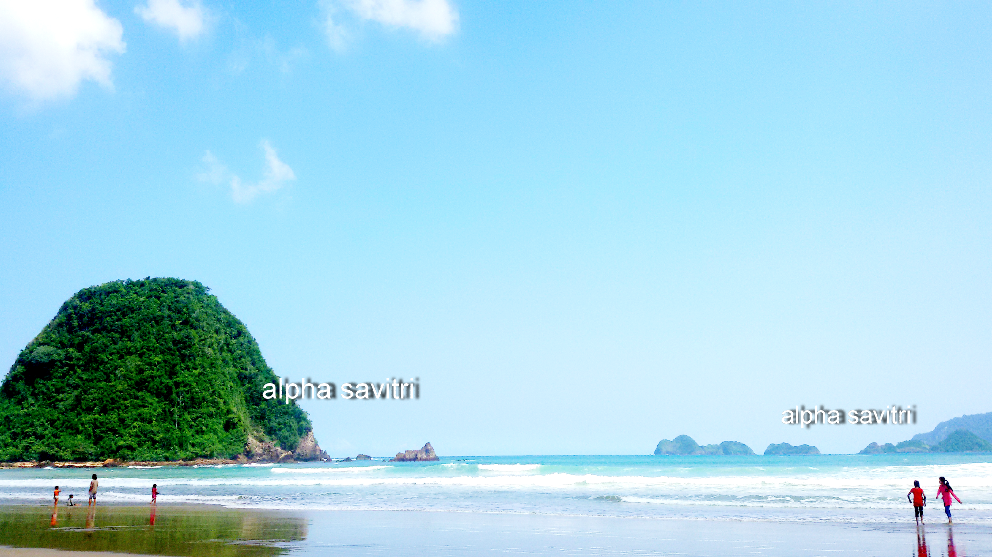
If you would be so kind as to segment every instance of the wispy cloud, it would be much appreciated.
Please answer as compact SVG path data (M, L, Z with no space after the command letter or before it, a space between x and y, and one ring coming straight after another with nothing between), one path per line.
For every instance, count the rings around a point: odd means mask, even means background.
M74 96L83 80L92 80L109 89L113 88L109 55L124 53L126 45L122 39L123 29L119 21L110 17L97 7L93 0L0 0L0 77L5 85L37 101Z
M308 58L310 53L305 47L299 45L283 50L271 35L266 35L260 38L256 38L250 35L247 26L235 20L234 25L236 46L229 56L228 67L232 73L239 74L245 71L251 66L261 63L276 68L282 73L287 74L292 73L295 67Z
M346 26L339 23L337 6L332 1L325 1L321 4L324 14L324 20L322 23L322 27L330 47L334 50L339 51L343 51L347 44L350 34Z
M181 42L197 38L206 32L208 13L199 0L182 1L178 0L148 0L147 4L137 6L134 11L148 23L164 28L175 33Z
M201 160L204 165L204 170L196 175L200 181L216 184L228 183L231 189L232 199L237 203L247 203L252 201L260 194L273 192L285 186L287 182L295 180L295 174L289 166L279 159L276 151L267 140L263 140L260 145L264 152L265 162L265 168L262 179L255 183L246 183L237 175L232 172L208 150Z
M341 14L345 13L364 21L371 21L393 29L408 29L416 32L422 37L433 42L438 42L457 31L459 18L457 10L446 0L324 0L321 5L324 13L323 27L331 47L337 50L342 49L349 35L347 27L340 22Z

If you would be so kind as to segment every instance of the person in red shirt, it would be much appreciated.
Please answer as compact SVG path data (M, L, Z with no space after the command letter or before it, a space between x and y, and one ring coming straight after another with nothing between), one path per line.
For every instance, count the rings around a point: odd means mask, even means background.
M157 494L158 496L157 484L153 484L151 492L152 497L151 502L154 505L157 501Z
M918 523L923 521L923 508L926 504L926 496L921 488L918 479L914 483L914 487L907 495L908 500L914 505L914 515Z

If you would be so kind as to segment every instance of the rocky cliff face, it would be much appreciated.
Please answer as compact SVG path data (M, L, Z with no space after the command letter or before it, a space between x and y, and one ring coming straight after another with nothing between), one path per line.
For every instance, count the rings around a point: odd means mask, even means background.
M299 444L293 454L294 459L298 461L303 461L326 460L329 458L327 453L320 449L315 439L312 431L309 431L306 436L301 439Z
M248 462L280 462L328 460L328 455L317 444L311 430L300 441L294 452L284 450L267 441L261 441L250 435L243 454L243 459Z
M395 457L389 461L403 462L424 461L435 461L439 460L431 444L428 441L421 450L407 450L403 452L397 453Z

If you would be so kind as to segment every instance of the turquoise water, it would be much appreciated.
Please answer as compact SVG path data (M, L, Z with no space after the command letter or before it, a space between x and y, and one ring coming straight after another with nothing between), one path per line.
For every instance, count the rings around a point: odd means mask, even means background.
M148 502L152 483L158 484L160 503L211 503L233 508L316 510L401 510L657 518L722 518L792 522L837 521L869 523L901 520L912 513L905 496L916 478L930 496L936 493L937 476L946 476L965 504L953 506L956 519L992 525L992 458L988 455L825 455L785 457L557 456L470 457L443 458L437 463L391 463L384 459L363 462L341 463L132 468L0 470L0 501L11 503L48 502L56 483L62 487L63 500L71 492L84 501L91 472L100 475L100 501L108 504ZM934 501L926 511L934 519L943 516L943 508Z

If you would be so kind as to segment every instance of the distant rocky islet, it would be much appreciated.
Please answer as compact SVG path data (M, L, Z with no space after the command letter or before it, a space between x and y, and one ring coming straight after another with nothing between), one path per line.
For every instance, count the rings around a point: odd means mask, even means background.
M700 445L688 435L680 435L671 440L664 439L659 442L654 452L655 455L694 456L752 456L756 453L744 443L736 441L726 441L716 444ZM819 455L820 453L817 448L809 445L794 446L786 443L768 445L763 455Z
M437 461L439 460L430 442L428 442L419 450L408 450L396 454L394 458L390 459L390 462L414 462Z
M928 453L992 453L992 412L987 413L961 416L940 423L932 431L915 435L909 440L893 444L872 442L857 454L864 455ZM653 455L694 456L713 455L717 456L736 455L752 455L756 454L747 445L736 441L725 441L719 444L700 445L688 435L680 435L671 440L664 439L659 442ZM820 455L818 448L809 444L793 445L786 443L772 443L764 450L763 455Z

